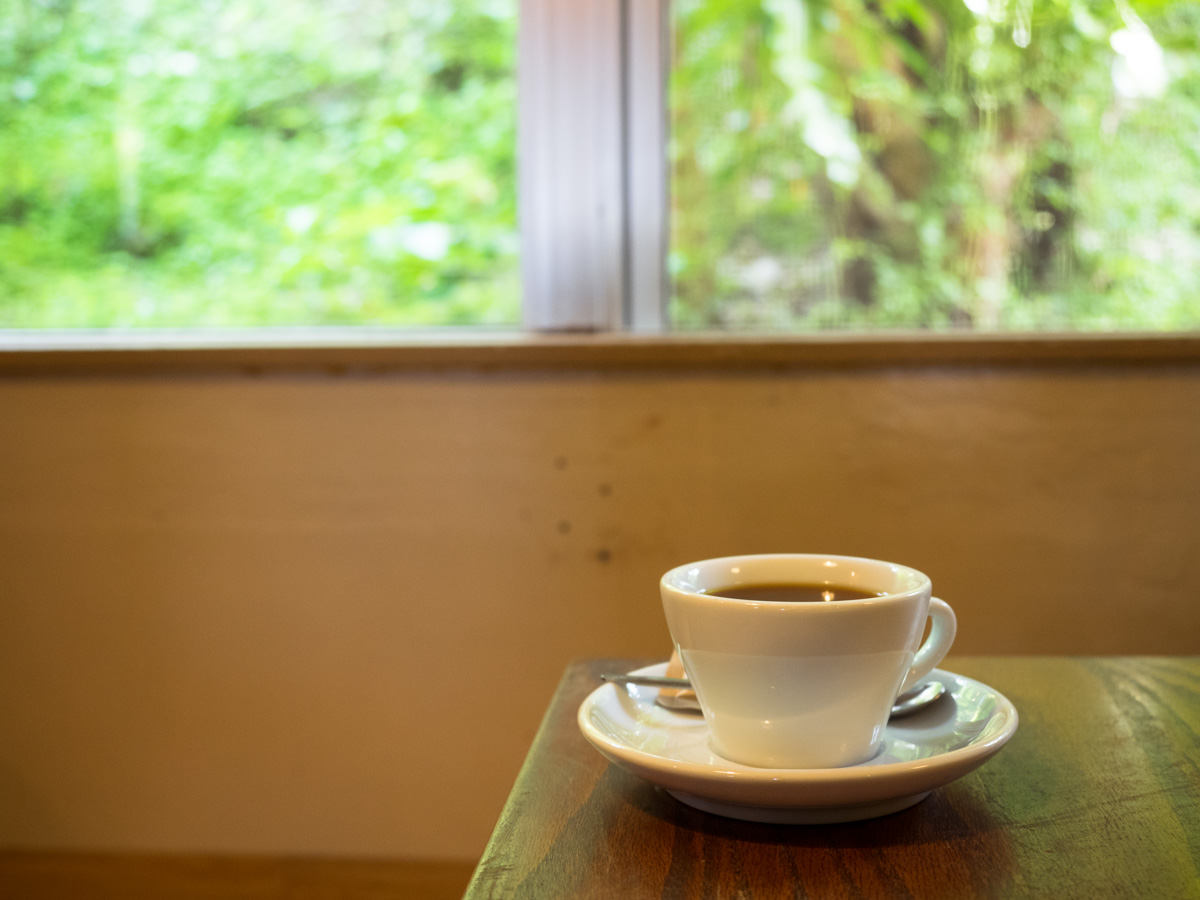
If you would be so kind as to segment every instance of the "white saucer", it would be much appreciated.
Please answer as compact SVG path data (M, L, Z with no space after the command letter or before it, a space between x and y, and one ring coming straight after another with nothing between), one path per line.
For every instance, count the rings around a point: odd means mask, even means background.
M700 714L668 710L655 703L656 687L605 684L589 694L578 711L578 723L585 738L613 763L661 787L683 803L714 814L756 822L791 824L818 824L862 820L900 811L924 799L933 789L960 778L993 757L1015 732L1019 719L1014 705L1000 693L977 681L936 668L929 677L943 681L948 693L924 710L887 725L877 756L860 765L833 769L771 769L751 767L723 759L709 748L709 730ZM665 663L636 670L637 674L663 674Z

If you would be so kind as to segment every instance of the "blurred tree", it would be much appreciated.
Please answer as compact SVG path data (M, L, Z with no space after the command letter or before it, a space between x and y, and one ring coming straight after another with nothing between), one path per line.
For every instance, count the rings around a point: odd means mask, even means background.
M1078 329L1177 329L1200 324L1200 1L1180 0L675 0L671 116L673 321L680 327ZM280 324L516 324L520 319L515 177L516 0L399 3L375 0L13 0L0 6L0 327L237 326Z
M851 0L676 0L671 94L673 320L682 327L1076 329L1172 329L1200 327L1200 3L1188 0Z
M0 6L0 327L218 326L353 323L453 324L519 322L515 188L515 0L455 0L454 4L344 0L16 0Z

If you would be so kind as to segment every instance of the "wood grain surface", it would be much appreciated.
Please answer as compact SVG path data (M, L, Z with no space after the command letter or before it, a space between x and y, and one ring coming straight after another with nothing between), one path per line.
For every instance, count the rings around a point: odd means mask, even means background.
M191 855L0 851L0 900L218 900L386 900L450 900L461 896L472 866L454 862Z
M1013 701L1022 717L1019 731L995 759L906 811L866 822L823 826L767 826L720 818L683 806L661 790L605 761L579 734L574 715L602 671L631 669L645 660L599 660L569 666L466 895L471 900L517 897L723 898L1072 897L1200 898L1200 658L951 658L944 667L992 685Z
M269 372L322 372L333 375L449 369L495 371L534 370L798 370L818 368L870 369L912 366L1194 366L1200 358L1200 334L1018 333L1009 334L912 332L807 334L803 335L703 333L661 335L617 334L540 334L444 329L427 332L354 327L155 332L0 332L0 377L220 372L259 375Z

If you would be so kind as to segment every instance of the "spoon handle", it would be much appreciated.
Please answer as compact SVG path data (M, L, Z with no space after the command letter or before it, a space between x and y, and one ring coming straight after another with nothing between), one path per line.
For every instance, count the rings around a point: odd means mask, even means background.
M891 712L891 718L896 718L914 713L941 697L946 687L939 681L931 680L919 684L897 697ZM631 684L663 688L688 689L692 687L689 679L679 678L671 678L660 676L605 673L600 676L602 681L615 684Z
M692 686L689 680L682 678L672 678L659 676L606 673L600 676L602 681L617 684L631 684L647 686L683 689L690 689Z

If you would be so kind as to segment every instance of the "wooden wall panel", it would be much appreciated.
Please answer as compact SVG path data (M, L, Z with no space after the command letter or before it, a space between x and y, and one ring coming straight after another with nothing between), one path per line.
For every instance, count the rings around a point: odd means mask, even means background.
M0 383L0 847L269 854L286 853L471 859L481 851L565 663L576 656L666 655L669 648L656 593L659 573L689 559L739 552L813 550L890 558L923 569L961 617L957 653L1200 653L1200 370L1181 368L913 368L877 371L409 374L368 377L205 376L14 379Z

